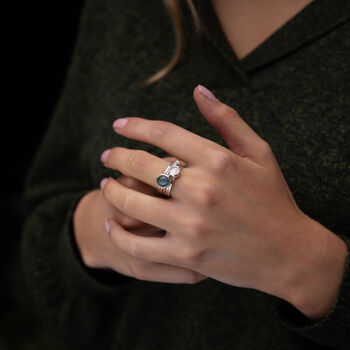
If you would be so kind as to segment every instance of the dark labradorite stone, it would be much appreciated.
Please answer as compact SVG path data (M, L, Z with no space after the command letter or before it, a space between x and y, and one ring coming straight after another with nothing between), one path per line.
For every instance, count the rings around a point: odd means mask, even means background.
M156 179L158 185L162 187L166 187L169 183L169 177L165 175L161 175L157 177L157 181Z

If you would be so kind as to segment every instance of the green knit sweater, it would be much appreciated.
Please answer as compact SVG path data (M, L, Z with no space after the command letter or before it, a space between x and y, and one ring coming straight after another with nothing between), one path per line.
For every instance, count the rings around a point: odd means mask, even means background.
M87 268L82 262L74 241L72 219L75 206L84 194L98 187L102 177L121 175L101 165L100 155L105 149L118 146L144 150L161 157L168 155L154 146L131 140L115 133L111 124L117 117L132 116L166 120L223 145L223 138L199 114L191 92L198 83L212 90L219 99L238 110L243 119L262 137L269 142L296 201L301 210L339 236L350 246L350 164L350 88L349 84L350 44L350 2L346 0L315 0L241 61L235 56L222 31L209 0L194 1L204 25L204 34L196 40L189 10L183 2L186 46L179 65L166 77L152 86L139 91L136 86L165 65L173 53L175 42L171 22L161 0L87 0L82 15L77 43L64 88L55 112L27 178L25 190L27 217L23 232L22 247L23 266L38 309L44 320L72 349L173 350L328 349L350 349L350 278L349 255L346 261L346 270L333 308L323 320L314 323L284 300L253 289L234 287L209 278L195 285L143 281L114 272Z

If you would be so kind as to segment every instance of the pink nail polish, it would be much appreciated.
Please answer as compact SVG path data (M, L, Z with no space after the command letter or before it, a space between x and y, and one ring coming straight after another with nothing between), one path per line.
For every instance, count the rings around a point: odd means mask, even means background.
M108 234L110 231L110 225L107 219L104 221L104 225L105 229L107 232Z
M102 163L106 162L107 159L109 154L111 151L111 149L108 149L106 150L102 153L100 158L101 162L104 162Z
M100 183L100 187L102 191L103 190L108 180L108 178L103 178Z
M210 101L213 102L217 101L218 100L212 92L205 87L201 85L198 85L198 89L201 94Z
M121 119L117 119L113 124L113 128L117 129L121 129L127 124L128 120L129 119L123 118L119 118Z

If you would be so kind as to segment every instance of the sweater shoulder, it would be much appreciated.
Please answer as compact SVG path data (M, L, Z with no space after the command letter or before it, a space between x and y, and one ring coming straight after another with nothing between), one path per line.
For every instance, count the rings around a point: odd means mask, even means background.
M93 58L95 70L103 63L110 60L113 67L118 66L128 67L139 67L138 71L146 71L145 76L162 67L171 57L175 44L174 33L170 17L162 1L158 0L143 1L109 0L87 0L80 20L80 41L77 46L80 54L88 59Z

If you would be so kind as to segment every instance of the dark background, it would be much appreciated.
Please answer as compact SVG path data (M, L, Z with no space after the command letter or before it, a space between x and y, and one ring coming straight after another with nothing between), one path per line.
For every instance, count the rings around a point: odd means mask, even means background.
M9 349L61 349L60 345L53 342L38 319L21 271L19 248L21 229L24 220L22 199L23 183L35 153L52 115L63 85L75 42L82 8L84 4L84 0L72 1L14 1L8 10L3 11L3 17L9 16L5 21L5 50L6 54L3 75L3 81L7 94L3 100L1 136L2 162L2 173L5 178L2 182L0 199L1 211L0 252L0 350Z

